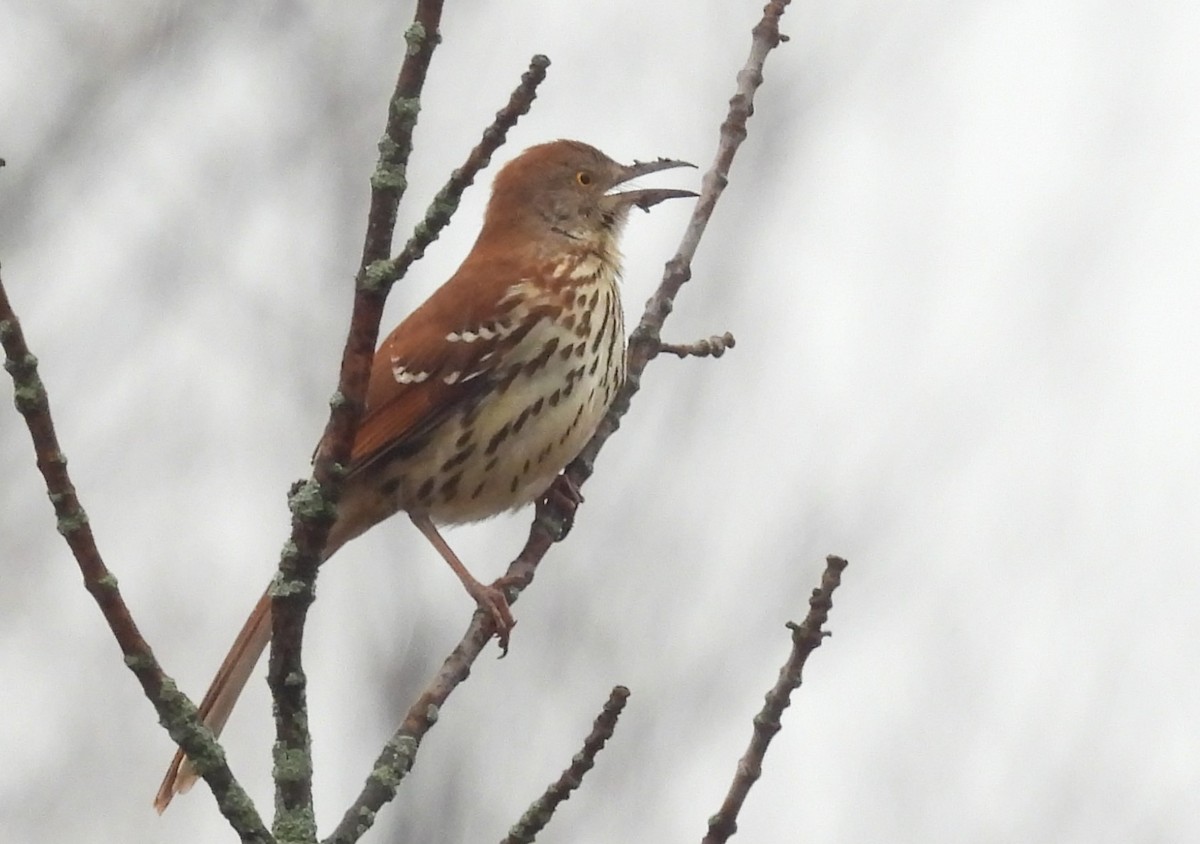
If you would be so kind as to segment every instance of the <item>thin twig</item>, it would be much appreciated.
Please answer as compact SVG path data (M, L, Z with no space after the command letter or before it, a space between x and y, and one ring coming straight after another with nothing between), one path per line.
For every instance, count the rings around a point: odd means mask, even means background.
M492 154L504 143L507 133L531 108L538 87L544 80L551 60L543 55L536 55L531 58L529 67L512 93L509 102L497 112L492 124L484 131L481 142L474 147L461 167L453 171L450 178L437 194L427 210L422 222L417 224L412 235L399 254L378 272L381 282L389 283L403 276L411 264L422 257L425 250L438 236L456 210L463 193L473 182L476 175L490 163Z
M656 355L666 353L673 354L680 358L693 357L709 357L720 358L727 350L736 347L736 340L729 331L720 336L715 335L689 344L678 344L660 343L654 353Z
M454 687L465 678L469 665L492 637L490 614L485 622L482 612L472 619L469 645L461 645L444 663L439 682L431 683L405 719L409 732L403 727L384 748L362 792L333 833L325 840L327 844L352 844L373 824L377 810L394 797L397 787L410 768L421 737L436 720L437 708ZM425 224L432 232L424 231L420 225L402 252L393 263L406 268L432 240L445 221L435 216L438 207L449 201L456 205L458 198L503 142L507 132L530 107L550 62L544 55L532 57L529 70L522 76L507 105L497 113L493 122L483 133L481 141L472 149L462 167L458 168L438 194L426 215Z
M595 720L591 731L585 740L581 752L574 756L570 765L525 812L500 844L531 844L549 821L560 803L568 799L573 791L580 787L583 776L595 765L595 757L614 733L618 719L630 695L629 690L623 686L615 686L611 692L608 700Z
M305 707L306 683L301 662L301 646L306 613L313 599L319 559L334 517L343 472L361 414L384 303L390 284L379 284L378 271L390 256L398 206L406 186L406 169L425 79L434 48L438 43L443 0L419 0L412 24L405 34L407 49L391 99L378 162L371 179L371 196L363 252L357 277L352 316L331 411L310 481L300 485L288 498L293 515L290 539L283 549L273 590L273 623L268 678L275 704L276 741L275 745L276 813L274 828L280 837L298 841L316 841L316 826L312 800L312 772L310 740Z
M6 355L5 368L13 378L16 408L25 419L34 445L37 465L42 474L57 518L57 526L77 561L85 586L99 607L124 656L124 661L136 677L172 738L185 750L214 792L220 810L244 842L274 842L244 791L234 778L212 733L199 722L194 705L163 671L122 598L115 575L107 568L97 547L86 512L80 502L67 469L67 460L57 439L46 390L37 372L37 361L29 348L0 278L0 339Z
M804 621L798 625L791 621L786 625L792 632L792 649L775 685L765 696L765 704L753 720L753 731L748 749L739 761L729 791L718 812L708 820L709 830L701 844L721 844L736 832L738 814L751 787L761 775L763 759L772 737L781 729L780 720L784 709L790 704L790 694L801 685L803 667L808 657L829 634L822 630L832 606L832 593L839 586L841 574L848 564L845 559L831 555L826 558L827 565L819 587L814 590L810 599L810 609Z

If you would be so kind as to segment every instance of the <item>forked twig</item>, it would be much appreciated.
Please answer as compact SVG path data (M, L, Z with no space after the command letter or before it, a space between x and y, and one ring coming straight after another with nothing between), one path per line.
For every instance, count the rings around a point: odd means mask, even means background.
M425 250L438 236L456 210L463 193L473 182L476 175L491 162L491 157L504 142L508 131L530 110L538 88L545 78L550 62L549 58L540 54L532 57L527 71L522 75L520 83L512 93L508 103L496 113L494 120L484 132L480 143L474 147L461 167L455 170L430 204L422 221L416 225L414 232L399 254L378 271L378 282L389 284L403 276L411 264L422 257Z

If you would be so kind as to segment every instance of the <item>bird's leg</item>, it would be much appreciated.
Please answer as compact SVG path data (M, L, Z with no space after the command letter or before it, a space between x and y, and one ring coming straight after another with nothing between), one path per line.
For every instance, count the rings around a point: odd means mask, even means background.
M507 599L503 591L497 587L483 584L473 577L455 553L446 542L428 515L409 514L411 520L450 566L465 588L481 609L491 616L502 651L507 652L510 631L516 623L509 607Z

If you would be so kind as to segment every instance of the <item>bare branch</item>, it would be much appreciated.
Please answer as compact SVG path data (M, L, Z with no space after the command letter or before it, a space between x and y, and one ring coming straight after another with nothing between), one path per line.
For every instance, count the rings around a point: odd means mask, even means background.
M771 739L781 728L780 720L784 709L790 704L790 694L801 685L803 667L808 657L829 633L821 631L832 605L832 593L840 583L841 574L848 564L845 559L831 555L826 558L827 565L820 584L812 593L809 613L800 625L788 621L787 627L792 631L792 649L775 685L766 695L763 709L753 718L753 732L749 747L738 763L733 781L720 809L709 821L709 830L701 844L721 844L736 832L738 814L751 787L761 775L762 762Z
M305 711L306 682L301 662L301 646L306 613L313 599L319 559L333 520L342 476L362 410L385 298L391 283L379 284L379 267L389 259L399 202L406 187L406 168L420 106L420 96L434 49L438 43L443 0L419 0L412 24L405 34L407 48L390 104L378 162L371 179L371 197L365 240L356 285L352 316L330 417L315 461L312 477L288 498L293 515L290 541L284 547L272 593L272 641L268 677L275 704L276 831L288 840L316 841L316 824L313 810L310 738Z
M122 598L115 575L107 568L97 546L86 514L68 473L66 457L58 442L47 393L37 371L37 360L28 348L17 316L12 308L0 278L0 340L6 353L5 368L13 378L16 408L25 419L34 445L37 465L42 474L57 518L57 526L76 559L87 589L99 607L124 656L124 661L137 678L172 739L186 751L215 794L219 809L244 842L270 842L274 840L227 765L224 754L211 732L200 723L194 705L163 671Z
M715 335L689 344L677 344L659 343L654 355L665 353L674 354L680 358L693 357L710 357L718 358L724 355L725 351L735 347L736 343L735 339L729 331L720 336Z
M615 686L611 692L608 700L594 722L592 730L585 740L582 750L572 760L570 765L555 782L548 787L542 796L529 807L500 844L532 844L536 836L548 823L559 804L569 798L572 791L580 787L583 777L594 765L596 756L613 734L619 717L630 694L625 686Z

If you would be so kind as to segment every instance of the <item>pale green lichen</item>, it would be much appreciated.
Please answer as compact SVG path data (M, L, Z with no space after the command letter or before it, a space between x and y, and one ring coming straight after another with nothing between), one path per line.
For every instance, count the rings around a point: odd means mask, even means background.
M324 493L322 486L314 480L310 479L296 487L290 495L288 500L290 509L293 514L302 519L334 518L335 510Z
M406 31L404 36L407 46L406 51L408 56L413 56L417 54L423 46L427 37L427 33L423 24L419 21L414 21L412 25Z
M372 261L365 269L363 274L362 289L370 291L379 291L384 289L393 282L395 273L393 262L387 259Z

